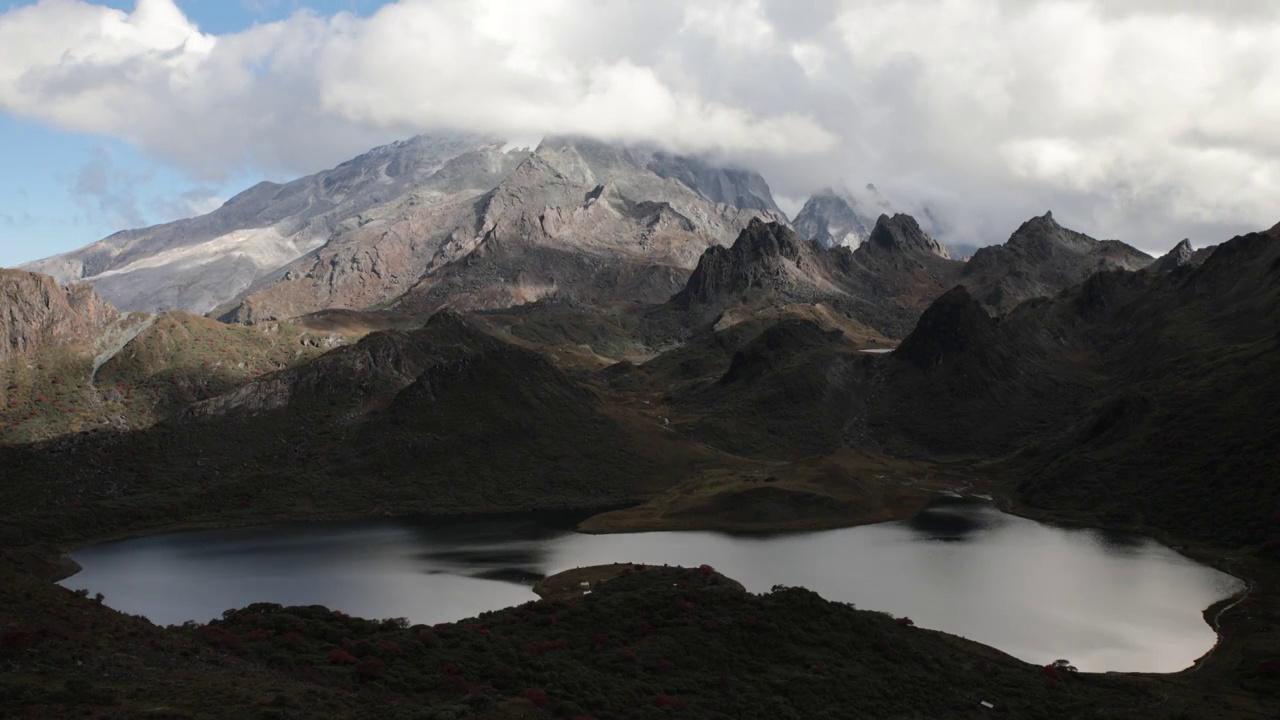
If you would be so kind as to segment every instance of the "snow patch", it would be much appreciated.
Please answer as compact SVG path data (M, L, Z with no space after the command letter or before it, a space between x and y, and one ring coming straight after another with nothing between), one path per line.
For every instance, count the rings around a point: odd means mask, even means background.
M276 227L268 227L234 231L197 245L176 248L141 259L124 266L112 269L86 279L95 280L152 268L167 267L175 269L189 269L208 264L229 255L235 255L249 259L259 268L272 269L280 267L323 245L326 239L321 236L304 239L293 236L283 236Z

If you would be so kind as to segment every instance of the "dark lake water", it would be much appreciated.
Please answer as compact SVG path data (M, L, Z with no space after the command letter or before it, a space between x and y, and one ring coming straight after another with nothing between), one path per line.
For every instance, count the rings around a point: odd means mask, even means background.
M319 604L367 618L403 616L420 623L449 622L536 598L529 587L540 577L571 568L618 561L652 564L711 565L758 593L778 584L805 586L830 599L911 617L918 625L968 637L1035 664L1066 657L1083 670L1171 672L1183 669L1212 647L1217 637L1201 616L1206 607L1243 589L1240 580L1185 558L1166 547L1137 536L1053 527L1001 513L985 505L957 501L941 504L908 521L802 534L747 536L702 532L584 535L572 532L573 518L543 516L291 525L156 536L86 548L71 555L85 569L62 584L105 594L107 605L164 624L210 620L226 609L260 601L288 604Z

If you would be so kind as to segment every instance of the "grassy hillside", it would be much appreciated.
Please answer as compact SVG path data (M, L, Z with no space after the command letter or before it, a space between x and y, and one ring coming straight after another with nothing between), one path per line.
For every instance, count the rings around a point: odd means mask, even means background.
M0 366L0 443L18 444L36 442L85 431L143 429L169 417L190 404L231 391L262 375L301 363L363 335L368 325L360 322L337 322L330 318L315 321L316 329L297 323L268 323L250 327L228 325L188 313L171 312L152 317L134 313L125 327L113 328L96 345L63 345L44 347L30 355L14 358ZM128 342L113 348L113 334ZM95 373L95 355L105 360Z

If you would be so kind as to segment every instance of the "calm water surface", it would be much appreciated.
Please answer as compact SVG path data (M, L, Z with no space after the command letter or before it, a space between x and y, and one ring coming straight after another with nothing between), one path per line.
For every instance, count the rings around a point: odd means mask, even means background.
M938 504L913 520L822 532L765 536L736 536L705 532L583 535L572 532L572 519L547 516L297 525L164 535L92 547L71 554L85 569L62 584L105 594L107 605L164 624L210 620L226 609L264 600L283 604L319 604L367 618L403 616L420 623L453 621L536 598L529 588L539 577L575 567L619 561L653 564L711 565L758 593L778 584L806 586L827 598L911 617L918 625L969 637L1035 664L1065 657L1084 670L1169 672L1183 669L1211 648L1217 637L1201 616L1205 607L1242 589L1238 579L1193 562L1152 541L1129 535L1057 528L1001 513L985 505L955 501Z

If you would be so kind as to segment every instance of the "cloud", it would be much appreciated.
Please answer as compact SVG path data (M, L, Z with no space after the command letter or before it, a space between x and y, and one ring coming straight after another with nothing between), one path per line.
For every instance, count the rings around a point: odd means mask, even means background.
M175 197L155 199L148 203L149 209L163 222L202 215L211 212L221 206L226 200L213 187L199 186L180 193Z
M1046 211L1091 234L1125 239L1157 252L1184 236L1216 241L1241 230L1274 225L1280 184L1280 44L1280 5L1269 0L1202 2L1190 0L857 0L601 3L580 0L399 0L363 18L345 12L324 18L306 10L229 35L204 34L169 0L141 0L132 14L75 0L47 0L0 14L0 109L71 130L120 138L199 177L217 180L251 169L276 176L309 172L337 163L375 144L420 131L465 129L512 137L576 132L611 140L655 142L757 167L780 195L797 199L827 184L875 182L891 199L933 206L959 241L1002 241L1022 219Z
M72 186L73 193L90 218L113 227L133 228L145 225L145 218L139 207L138 191L140 185L150 178L149 172L131 172L116 167L110 149L99 145L94 151L90 159L81 169Z

